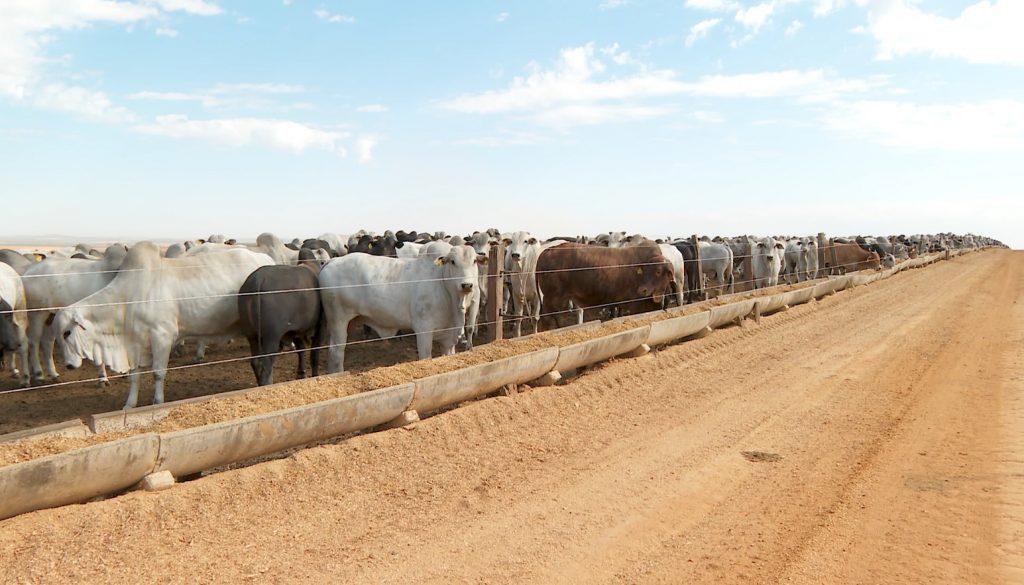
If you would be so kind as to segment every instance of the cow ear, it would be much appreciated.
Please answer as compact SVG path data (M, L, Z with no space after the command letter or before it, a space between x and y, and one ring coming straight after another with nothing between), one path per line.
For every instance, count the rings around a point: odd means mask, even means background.
M509 238L504 238L503 241L503 243L507 246L511 245L512 244L512 240Z
M435 260L435 264L438 266L442 266L447 263L445 262L447 261L445 257L439 257Z
M487 256L482 254L478 254L476 257L476 261L478 264L487 265L488 263L488 258Z
M765 247L763 242L758 242L757 245L759 248L763 248Z
M775 245L776 248L780 249L784 249L784 245L780 242L777 242Z
M533 237L532 237L528 240L528 244L533 245L537 243L537 239Z

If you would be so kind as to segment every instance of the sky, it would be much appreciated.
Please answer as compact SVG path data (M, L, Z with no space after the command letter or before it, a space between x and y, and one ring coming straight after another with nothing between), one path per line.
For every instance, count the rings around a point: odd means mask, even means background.
M397 2L361 0L1 0L0 19L0 239L61 234L108 240L195 238L219 232L242 240L270 230L284 239L389 228L464 233L494 227L551 236L619 230L659 237L696 234L903 234L949 231L993 236L1019 249L1024 241L1024 1L1012 0L613 0Z

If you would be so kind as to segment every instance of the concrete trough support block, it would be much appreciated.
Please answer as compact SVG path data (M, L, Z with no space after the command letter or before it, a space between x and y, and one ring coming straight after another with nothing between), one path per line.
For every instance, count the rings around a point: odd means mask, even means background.
M650 353L650 346L646 344L641 344L640 346L633 350L622 355L621 357L632 358L637 358L646 355Z
M562 378L561 373L553 370L548 372L532 381L528 382L531 387L544 387L556 385Z
M685 338L684 341L689 341L701 339L711 334L714 330L709 326Z
M25 440L54 437L59 437L72 438L89 436L93 433L79 418L75 420L52 424L16 432L0 435L0 443L6 443Z
M357 431L376 427L394 419L409 409L415 388L413 383L401 385L256 416L168 433L161 434L157 470L167 470L178 477L268 454Z
M481 396L509 384L527 383L551 371L554 367L559 354L559 349L553 347L451 372L435 375L415 381L415 395L410 408L424 413Z
M560 348L557 362L552 369L562 372L587 365L591 365L631 351L648 341L650 326L644 326L638 328L579 343Z
M164 470L147 475L143 478L138 487L143 490L152 492L157 491L162 491L171 488L176 484L174 476L168 471Z
M420 417L418 412L414 410L408 410L401 413L399 416L384 424L384 429L390 429L410 426L419 421Z
M732 323L738 317L743 317L749 314L754 308L757 299L749 299L711 308L708 326L712 329L719 328Z
M132 487L153 471L158 456L160 439L157 434L144 434L133 437L16 464L0 467L0 520L35 510L81 502L97 496L109 494Z
M650 334L645 344L651 346L656 346L682 339L691 335L707 327L710 320L710 310L698 313L655 322L650 324Z

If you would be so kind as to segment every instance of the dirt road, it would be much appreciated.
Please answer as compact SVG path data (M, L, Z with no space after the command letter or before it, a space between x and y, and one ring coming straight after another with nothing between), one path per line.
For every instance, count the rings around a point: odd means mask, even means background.
M949 261L829 298L638 359L613 361L561 386L476 402L420 422L412 430L398 429L311 449L283 459L210 476L158 493L135 492L105 501L29 514L0 522L0 582L211 583L215 582L492 583L1024 583L1024 253L993 250Z

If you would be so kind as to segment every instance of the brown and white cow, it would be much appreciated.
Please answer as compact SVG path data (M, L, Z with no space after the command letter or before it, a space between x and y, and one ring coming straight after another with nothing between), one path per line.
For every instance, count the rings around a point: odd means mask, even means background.
M825 269L831 273L843 274L868 269L879 269L881 264L880 258L877 252L865 250L855 243L835 243L835 262L834 266L831 250L825 252Z
M583 310L589 308L618 307L629 313L660 309L666 293L670 291L673 281L673 268L656 244L650 242L641 246L618 248L609 248L567 243L546 249L541 253L537 266L537 282L543 298L542 330L565 323L572 302L581 320Z

